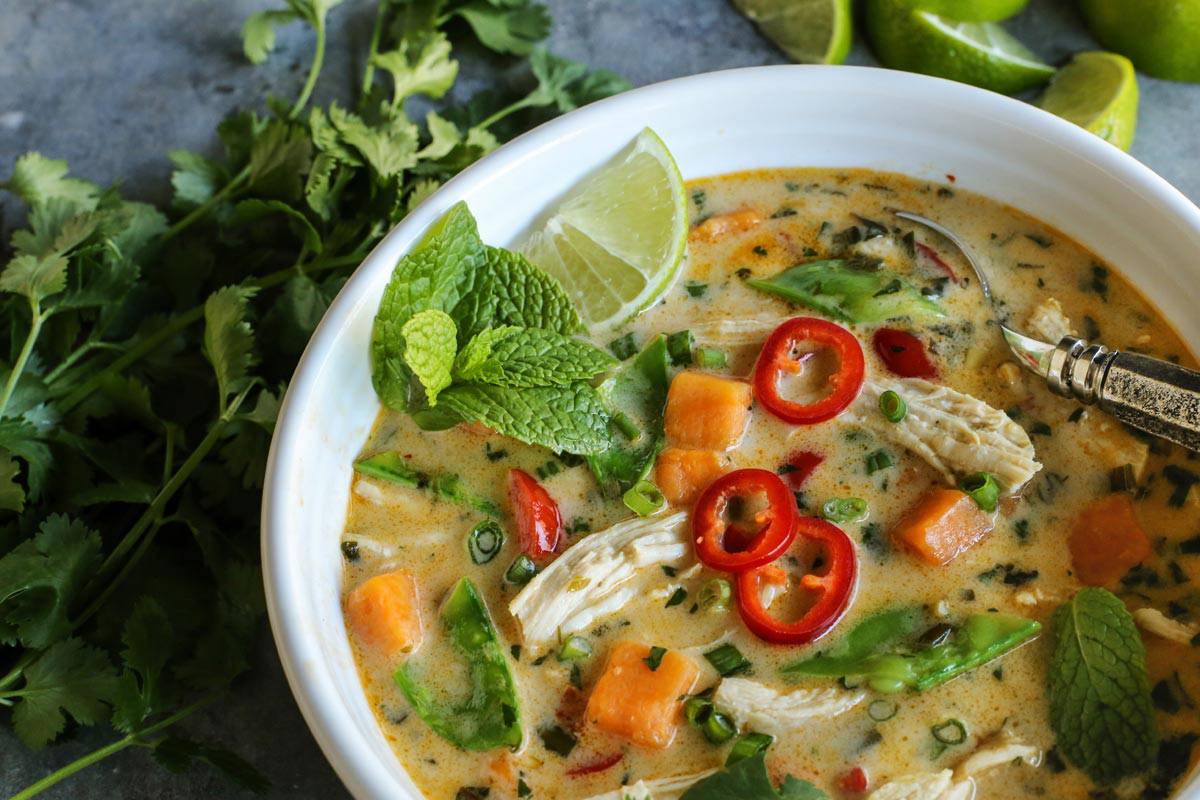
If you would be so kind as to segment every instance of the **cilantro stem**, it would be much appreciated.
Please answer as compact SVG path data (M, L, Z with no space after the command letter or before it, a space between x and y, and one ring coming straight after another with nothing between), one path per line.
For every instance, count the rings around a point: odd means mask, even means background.
M366 101L370 94L374 78L375 69L374 58L377 53L384 26L389 0L378 0L376 14L362 80L362 86L360 100L360 105Z
M86 342L75 349L56 367L44 377L45 383L51 384L58 380L72 366L81 358L94 350L100 349L119 350L119 345L113 343L93 340Z
M223 200L230 194L242 187L243 183L249 179L251 170L249 162L220 189L212 194L209 198L163 232L159 239L160 244L169 241L205 215L217 204Z
M34 345L40 334L41 329L46 319L49 315L42 312L40 303L36 298L31 298L31 325L20 353L9 374L0 399L0 416L2 416L14 392L26 365L32 353Z
M289 119L296 119L307 104L314 88L318 76L322 68L326 46L326 32L324 14L317 14L312 22L316 35L315 51L306 81L289 114Z
M477 127L486 129L508 116L520 110L537 105L527 96L495 112L480 123Z
M214 701L219 694L211 694L148 727L133 732L70 763L30 785L10 798L10 800L28 800L78 772L129 747L141 744L145 737L174 725Z

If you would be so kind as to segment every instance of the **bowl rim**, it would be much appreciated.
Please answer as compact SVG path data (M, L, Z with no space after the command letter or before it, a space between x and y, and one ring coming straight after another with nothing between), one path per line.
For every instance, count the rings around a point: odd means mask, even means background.
M268 615L276 648L292 693L314 738L344 784L354 797L382 797L395 792L397 783L363 742L336 693L330 690L333 676L305 665L323 662L316 644L305 637L303 619L296 616L296 604L288 602L305 594L278 543L288 535L282 510L295 477L288 468L299 445L301 417L318 389L318 378L335 338L355 314L375 312L362 306L373 274L393 267L384 258L390 241L418 235L449 206L485 185L489 180L550 145L605 123L606 119L672 103L692 102L720 87L803 76L803 80L846 80L871 92L926 93L949 105L968 104L981 113L1003 116L1048 143L1073 149L1093 165L1139 191L1193 230L1200 232L1200 208L1146 165L1076 125L1022 101L964 84L929 76L862 66L771 65L721 70L680 77L640 87L569 112L520 135L459 173L388 232L353 272L325 314L299 360L283 400L267 460L261 517L261 554Z

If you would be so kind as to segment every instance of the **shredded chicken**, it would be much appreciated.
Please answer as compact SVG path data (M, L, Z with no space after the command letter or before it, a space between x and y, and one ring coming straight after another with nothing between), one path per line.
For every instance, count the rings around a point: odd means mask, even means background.
M1023 743L1007 732L1001 732L960 762L954 770L946 769L936 772L901 776L879 787L868 796L868 800L972 800L975 796L975 777L986 770L1018 760L1035 767L1041 764L1042 750Z
M1059 302L1055 298L1045 297L1032 311L1026 321L1025 328L1030 335L1052 344L1056 344L1065 336L1074 335L1071 322L1064 312Z
M844 713L862 702L866 695L866 691L848 691L834 688L820 689L802 689L789 692L781 692L754 681L738 678L726 678L720 684L713 698L714 705L730 715L740 728L748 728L775 736L803 727L813 719L829 719Z
M1155 608L1140 608L1131 613L1137 625L1147 632L1159 637L1182 644L1190 644L1192 640L1200 631L1200 626L1193 624L1186 624L1169 618Z
M954 484L955 476L985 471L994 474L1007 494L1015 493L1041 469L1028 434L1003 412L969 395L925 380L913 378L900 379L876 378L865 382L860 396L847 412L847 418L870 429L921 457ZM908 405L907 413L900 423L891 423L879 412L879 396L889 390L898 393Z
M1011 763L1019 759L1030 766L1038 767L1041 763L1043 753L1039 748L1023 743L1011 734L1004 732L995 737L984 746L979 747L974 752L955 767L954 774L956 781L965 781L992 768Z
M789 317L786 316L774 316L770 317L746 319L742 318L728 319L695 323L690 328L698 341L702 343L727 347L733 347L761 343L777 327Z
M660 565L678 565L688 554L690 549L686 533L687 512L679 512L665 516L631 519L584 538L572 546L532 580L509 604L510 612L519 620L525 644L540 652L563 637L586 629L601 619L617 612L637 597L646 593L646 577L661 576Z
M695 783L715 773L716 768L696 773L652 780L641 780L629 786L624 786L616 790L593 796L587 800L675 800Z

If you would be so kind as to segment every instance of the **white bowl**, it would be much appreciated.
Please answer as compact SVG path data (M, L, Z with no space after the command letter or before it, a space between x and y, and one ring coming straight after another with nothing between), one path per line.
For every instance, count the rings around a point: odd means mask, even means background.
M381 733L357 678L339 603L342 563L339 547L351 479L351 464L380 409L369 376L368 346L373 316L394 264L431 222L456 201L465 200L475 215L485 242L507 245L572 185L631 141L644 126L655 128L671 149L686 179L764 166L869 167L941 181L953 173L958 186L1004 201L1062 230L1112 263L1142 289L1190 342L1200 339L1200 209L1142 164L1081 129L1022 102L957 83L906 73L854 67L777 66L726 71L679 79L635 90L565 115L509 143L453 179L402 222L370 254L336 298L308 346L287 393L270 451L264 495L262 552L270 621L290 686L317 741L347 787L358 798L421 798Z

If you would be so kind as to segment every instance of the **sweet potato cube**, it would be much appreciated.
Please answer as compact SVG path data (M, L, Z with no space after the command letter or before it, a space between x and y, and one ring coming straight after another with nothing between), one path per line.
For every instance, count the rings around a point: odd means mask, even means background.
M357 636L361 644L386 657L390 658L414 651L422 641L423 631L419 610L417 583L411 573L400 570L374 576L356 587L346 598L346 613L348 624Z
M750 413L752 394L749 383L700 372L686 371L680 373L672 380L668 393L664 422L665 431L671 443L680 447L722 451L735 447L743 436Z
M586 713L587 723L644 747L658 749L666 748L674 737L683 704L681 698L690 692L699 676L699 668L690 658L676 651L666 651L654 670L647 661L652 652L651 646L631 641L620 641L613 646L602 674L589 697Z
M702 491L714 480L722 474L723 470L716 454L708 450L696 450L677 448L667 448L658 456L655 466L655 482L669 503L676 506L691 505Z
M762 217L755 211L751 209L744 209L738 211L709 217L693 228L689 234L689 240L703 242L716 242L730 235L740 234L757 226L762 222Z
M1131 497L1125 493L1108 495L1085 509L1077 517L1068 539L1068 547L1071 554L1075 576L1085 585L1104 586L1113 583L1151 554L1151 542L1138 522Z
M933 565L945 565L984 538L994 527L994 518L979 507L970 496L957 489L935 488L910 508L892 532L895 541L925 563Z

